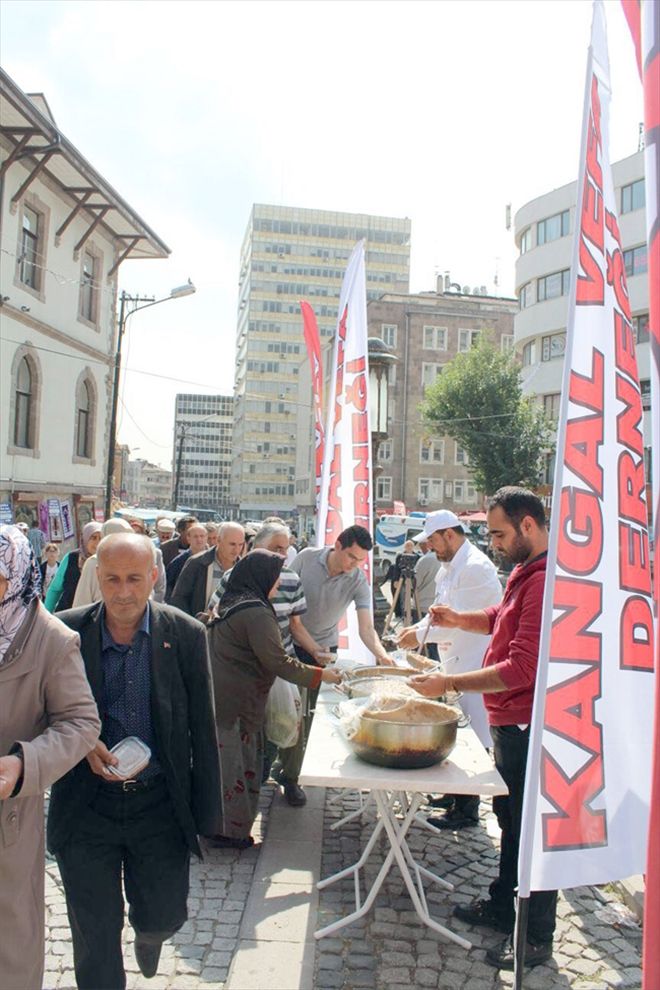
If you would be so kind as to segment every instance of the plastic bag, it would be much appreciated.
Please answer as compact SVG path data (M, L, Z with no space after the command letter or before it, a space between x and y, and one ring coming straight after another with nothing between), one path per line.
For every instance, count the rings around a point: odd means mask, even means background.
M290 748L297 742L302 716L302 705L299 691L296 685L278 677L271 688L267 700L265 714L265 735L268 740L282 749Z

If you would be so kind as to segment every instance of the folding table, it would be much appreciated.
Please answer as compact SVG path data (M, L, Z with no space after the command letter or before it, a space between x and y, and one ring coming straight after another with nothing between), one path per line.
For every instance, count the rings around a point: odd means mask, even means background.
M355 892L355 911L314 933L317 940L350 924L370 910L385 879L396 860L416 912L428 926L467 949L471 948L471 943L434 920L429 913L422 878L435 882L450 892L454 886L415 861L405 838L426 793L481 794L494 796L507 793L506 786L471 727L459 729L456 747L445 762L424 769L410 770L391 769L370 764L355 756L344 735L335 712L337 695L322 691L313 722L300 777L300 784L370 792L377 810L377 820L363 852L355 864L319 882L316 886L321 889L345 877L353 876ZM384 831L389 841L389 849L374 881L363 901L360 886L360 874ZM395 812L398 805L402 818Z

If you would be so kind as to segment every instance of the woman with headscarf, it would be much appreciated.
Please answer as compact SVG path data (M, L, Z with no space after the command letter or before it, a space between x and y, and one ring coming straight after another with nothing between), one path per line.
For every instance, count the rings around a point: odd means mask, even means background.
M100 721L82 663L78 636L49 614L40 602L38 572L28 540L13 526L0 526L0 990L41 990L44 965L44 790L91 752L99 736Z
M264 751L264 728L266 700L276 677L312 689L318 688L321 682L338 682L341 676L335 670L309 666L287 655L283 648L276 618L269 599L276 591L284 561L280 555L256 548L233 567L224 596L212 615L208 630L222 773L223 811L221 834L211 837L215 845L246 848L254 844L250 832L257 813Z
M85 561L95 554L97 545L101 538L102 527L99 522L89 522L83 528L81 546L65 555L49 588L44 602L46 609L50 612L62 611L72 606L77 587Z
M73 607L79 607L93 604L102 598L97 577L97 566L96 549L93 554L86 559L82 568L71 605ZM132 531L131 527L127 521L120 517L114 517L102 523L101 532L101 539L115 533ZM59 607L58 612L64 609Z

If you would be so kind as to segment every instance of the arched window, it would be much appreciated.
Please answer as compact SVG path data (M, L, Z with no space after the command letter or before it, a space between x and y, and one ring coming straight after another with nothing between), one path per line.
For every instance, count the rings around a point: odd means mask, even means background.
M92 398L87 380L79 382L76 399L76 456L81 458L90 459L92 443L91 431L92 423Z
M32 414L33 384L32 374L27 357L23 357L20 361L16 374L15 404L14 413L14 446L24 448L31 448L33 444L33 418Z

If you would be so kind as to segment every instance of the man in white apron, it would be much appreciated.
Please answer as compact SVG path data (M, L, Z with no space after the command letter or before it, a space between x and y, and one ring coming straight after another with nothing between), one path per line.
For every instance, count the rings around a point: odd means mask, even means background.
M448 605L457 610L479 610L499 603L502 597L502 588L494 565L487 556L468 540L463 527L455 513L443 509L429 514L417 541L426 540L441 562L436 578L436 605ZM429 618L427 614L417 625L403 629L398 638L398 646L416 649L424 642L438 643L448 676L479 669L491 636L434 626L427 632ZM431 823L441 829L457 829L478 824L479 797L470 795L445 795L440 806L448 809L443 816L430 818ZM481 695L465 693L461 699L461 705L478 737L486 748L492 745L485 708Z

